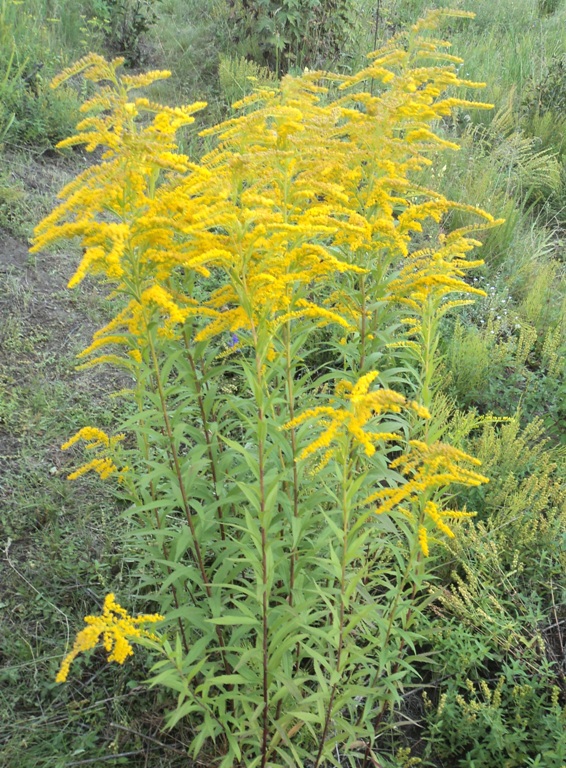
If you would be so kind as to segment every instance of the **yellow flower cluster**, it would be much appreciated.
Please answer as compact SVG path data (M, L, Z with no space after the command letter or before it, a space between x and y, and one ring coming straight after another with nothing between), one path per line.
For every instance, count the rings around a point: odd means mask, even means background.
M283 426L287 429L296 428L307 421L314 420L324 432L300 452L298 459L302 460L322 449L327 449L318 468L325 466L336 451L337 447L330 447L340 432L346 432L352 437L355 443L363 448L366 455L371 456L376 452L375 443L401 439L401 435L390 432L376 432L364 429L369 422L377 416L387 412L398 413L404 408L410 408L423 418L431 417L427 410L415 402L410 402L402 395L390 389L379 389L369 392L369 387L379 374L376 370L361 377L354 385L347 381L340 381L336 387L336 395L346 401L348 407L338 408L323 406L307 410Z
M295 78L287 76L277 87L260 89L239 103L239 115L201 133L216 137L217 147L196 164L177 150L175 132L192 122L202 103L174 109L130 93L170 74L160 71L134 76L120 74L121 58L109 62L92 53L56 78L54 86L79 73L99 84L99 92L82 106L86 116L75 135L61 145L85 144L88 150L104 147L103 162L86 170L61 192L62 204L36 228L34 252L67 238L79 237L85 254L69 285L75 285L88 274L101 274L128 298L126 307L97 336L88 353L107 344L122 344L126 361L140 356L150 324L157 322L168 337L189 320L196 329L196 341L205 341L227 331L244 336L265 322L276 332L280 324L304 318L318 324L336 323L351 331L361 320L336 281L337 274L362 273L381 264L383 275L405 257L399 277L389 285L389 298L403 300L416 310L429 290L475 293L462 278L466 270L480 263L466 261L466 254L476 243L465 228L447 236L437 249L409 255L410 240L428 218L438 222L455 204L409 179L432 163L427 155L440 146L452 145L434 134L431 124L457 107L489 107L446 95L447 88L481 86L459 78L455 65L461 61L445 51L449 43L424 40L422 30L437 25L441 15L434 13L403 37L397 36L370 57L369 65L353 76L311 72ZM192 290L194 274L206 278L215 272L215 286L197 302ZM116 361L119 354L96 357L99 362ZM379 83L375 93L363 89L368 82ZM491 226L493 218L470 207Z
M455 535L446 521L473 517L475 513L457 510L441 510L435 502L427 499L430 494L453 483L475 486L489 482L488 478L462 465L461 462L478 466L482 463L479 460L454 447L438 442L431 445L419 440L409 441L411 451L392 461L389 466L400 470L406 480L404 484L391 488L383 488L368 497L364 503L380 502L376 510L377 515L397 510L418 527L418 536L422 552L426 557L429 553L428 534L424 523L428 518L438 530L451 538Z
M421 320L431 297L436 302L435 313L438 319L451 309L473 303L469 300L463 299L445 301L445 297L455 293L484 296L486 292L472 286L464 280L467 271L483 264L482 260L468 261L464 255L473 248L482 244L468 236L472 226L453 231L448 235L439 234L439 247L420 250L407 255L398 276L389 283L390 294L387 299L407 306L413 311L414 315L401 321L407 325L407 335L414 335L421 330ZM501 224L503 220L496 220L487 213L468 206L452 206L469 210L484 217L486 223L472 229L485 228ZM403 346L402 342L396 346Z
M135 617L130 616L125 609L116 602L114 594L108 594L105 598L102 615L85 617L86 628L80 631L77 635L72 649L63 660L55 681L61 683L66 681L73 661L82 652L95 648L101 637L108 655L108 661L123 664L127 657L133 654L133 649L130 641L144 637L158 642L158 637L152 633L140 628L140 625L162 621L164 617L158 614L139 615Z
M96 450L106 454L113 451L119 442L123 440L125 436L122 434L110 437L100 429L88 426L81 429L71 438L61 446L61 450L67 450L81 440L86 442L85 450ZM102 479L106 479L111 475L118 472L123 473L126 469L119 470L112 459L107 455L103 455L102 457L98 456L80 467L67 476L69 480L74 480L82 476L91 470L96 472Z

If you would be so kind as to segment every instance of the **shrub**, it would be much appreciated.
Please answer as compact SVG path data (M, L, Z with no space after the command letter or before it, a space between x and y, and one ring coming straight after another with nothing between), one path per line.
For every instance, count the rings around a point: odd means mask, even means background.
M157 20L156 4L162 0L97 0L93 4L93 15L90 22L97 21L102 31L107 45L109 49L124 56L129 66L139 65L143 58L143 54L141 45L144 34L150 30Z
M234 14L237 35L244 47L242 53L256 57L262 63L267 65L278 74L283 74L291 68L302 68L307 67L317 69L337 60L349 38L354 20L355 9L352 0L269 0L238 0Z

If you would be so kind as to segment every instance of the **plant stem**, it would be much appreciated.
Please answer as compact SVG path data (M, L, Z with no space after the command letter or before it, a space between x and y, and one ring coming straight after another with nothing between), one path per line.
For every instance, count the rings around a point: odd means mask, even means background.
M436 351L437 333L437 321L435 317L435 308L433 302L433 297L429 295L427 299L427 303L422 318L421 331L423 352L422 363L421 400L424 407L430 410L432 405L432 382L434 373L436 368L434 360L434 356ZM425 421L424 430L425 442L428 443L429 429L428 421Z
M178 454L167 409L166 400L162 385L158 360L151 332L148 335L151 354L154 367L165 428L174 464L174 469L181 494L185 514L193 542L194 552L208 599L212 600L212 591L210 583L205 567L201 549L196 534L186 490L182 475ZM225 652L225 643L222 630L219 625L215 625L216 632L221 650L224 665L226 673L230 671Z
M139 377L135 395L140 418L143 413L143 393L141 381L141 377ZM188 653L189 647L182 619L178 615L177 622L182 640L184 651ZM149 462L149 456L150 452L148 440L144 430L143 435L142 453L147 464ZM169 552L166 544L163 540L161 547L164 559L167 563L166 569L169 577L173 570L169 564ZM172 582L171 589L174 603L177 610L179 609L180 605L176 587ZM154 514L156 530L161 530L161 520L157 509L155 509ZM152 479L150 486L151 499L155 502L156 496L154 484ZM141 417L139 422L143 424ZM131 490L136 493L135 488Z
M365 277L363 274L360 279L360 285L362 302L361 305L361 338L360 345L361 349L360 360L360 372L363 372L365 362L366 350L366 344L367 332L366 325L367 321L366 314L366 300L365 281Z
M294 397L294 384L291 357L291 332L290 321L287 321L284 331L285 337L285 356L287 387L287 394L289 413L289 420L291 421L295 418ZM299 512L299 499L298 490L299 486L298 471L296 460L297 452L297 441L295 428L289 429L292 453L293 493L293 517L298 520ZM295 544L293 542L291 550L290 571L290 581L288 602L291 607L293 604L293 596L296 573L297 551Z
M207 451L213 483L213 491L217 504L221 540L226 541L225 528L223 518L222 508L218 494L218 477L214 455L212 449L212 442L202 394L202 389L195 363L190 350L187 336L184 333L184 339L187 355L193 374L193 378L197 395L197 399L203 425L203 430L207 446Z
M261 767L266 768L268 754L269 706L268 675L268 590L267 567L267 545L265 491L265 447L263 426L265 419L263 404L261 400L258 404L258 464L260 492L260 518L262 565L262 661L263 683L263 715L262 738L262 756ZM256 369L258 380L258 390L262 393L262 366L256 344Z
M375 15L375 21L374 38L373 47L375 51L377 48L377 44L378 32L380 17L380 10L381 0L377 0L376 4ZM374 84L374 80L372 77L370 91L371 96L373 96Z
M350 514L350 505L348 499L348 491L350 480L350 444L345 452L343 466L342 489L342 533L343 539L342 543L340 585L339 606L339 632L336 659L337 680L332 687L324 724L314 768L318 768L321 760L332 715L332 710L337 688L342 672L341 668L344 639L345 607L346 573Z

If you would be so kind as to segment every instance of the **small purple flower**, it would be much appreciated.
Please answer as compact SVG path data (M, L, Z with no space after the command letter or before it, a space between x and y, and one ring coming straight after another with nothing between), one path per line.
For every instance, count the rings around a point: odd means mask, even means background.
M231 338L228 342L228 347L232 348L238 344L239 344L239 340L238 336L234 333L231 333Z

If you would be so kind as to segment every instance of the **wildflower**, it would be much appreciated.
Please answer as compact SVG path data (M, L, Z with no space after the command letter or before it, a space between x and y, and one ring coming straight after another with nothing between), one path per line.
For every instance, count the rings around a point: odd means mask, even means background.
M441 532L450 538L454 538L454 533L446 521L473 517L476 513L463 510L441 510L435 501L426 500L426 496L453 483L475 486L489 482L488 478L464 466L465 463L480 466L479 460L451 446L439 442L430 445L418 440L408 442L412 450L391 462L390 468L400 470L406 481L401 485L391 488L383 488L367 498L364 503L380 502L375 514L389 513L396 509L418 527L418 537L423 554L428 555L428 536L424 523L427 519Z
M62 450L67 450L80 440L83 440L88 443L87 450L96 448L102 446L106 448L112 447L124 439L124 434L119 434L113 437L109 437L104 431L98 428L87 426L78 431L74 436L64 443L61 447Z
M91 470L96 472L102 479L106 479L111 475L118 472L122 474L124 470L119 471L116 465L111 457L103 454L112 453L119 442L124 441L124 434L119 434L112 437L108 436L104 431L94 427L87 426L83 428L61 446L61 450L67 450L80 440L87 442L86 450L94 450L102 454L83 465L68 475L67 479L72 480L79 478Z
M131 616L116 602L114 594L110 593L105 597L102 615L85 617L86 628L80 631L77 635L72 649L63 660L55 681L61 683L67 680L71 664L80 653L94 648L102 637L105 649L108 654L108 661L123 664L127 657L133 654L133 650L130 640L143 637L156 641L160 640L156 635L140 628L140 625L161 621L164 617L158 614L139 615L135 618Z
M386 412L399 413L404 408L410 408L426 419L430 416L427 410L413 401L407 401L404 396L390 389L380 389L369 392L369 387L378 375L378 371L373 371L361 377L355 385L347 381L340 381L336 386L336 395L343 397L347 404L347 408L337 408L322 406L307 410L291 421L284 425L285 429L294 428L308 420L315 419L323 430L321 435L309 445L303 449L297 458L304 459L322 449L327 449L322 463L319 468L325 465L335 453L335 449L330 447L340 432L347 432L369 457L376 453L375 442L400 439L399 434L388 432L376 432L365 429L366 425L375 417Z

